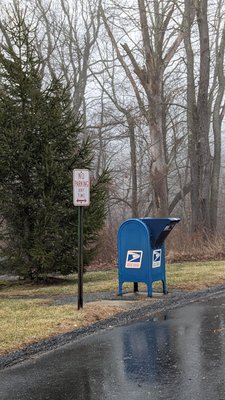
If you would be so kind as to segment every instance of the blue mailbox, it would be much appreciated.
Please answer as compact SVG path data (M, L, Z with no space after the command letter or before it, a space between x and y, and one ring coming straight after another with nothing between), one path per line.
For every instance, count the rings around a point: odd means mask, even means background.
M118 233L118 264L119 284L118 295L122 295L122 286L124 282L142 282L146 284L148 289L148 296L152 298L152 283L161 280L163 284L163 293L167 294L166 283L165 258L165 252L164 241L173 228L181 219L176 218L145 218L141 219L129 219L123 222L120 227Z

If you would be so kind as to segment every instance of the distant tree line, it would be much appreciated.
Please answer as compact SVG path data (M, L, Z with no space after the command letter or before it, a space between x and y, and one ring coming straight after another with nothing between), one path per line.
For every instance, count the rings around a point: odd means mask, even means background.
M109 219L120 221L123 217L152 215L159 216L174 214L181 216L190 231L205 230L215 232L217 228L219 206L222 200L220 186L222 177L221 166L222 131L225 111L224 96L225 81L224 66L225 32L225 3L220 0L148 0L133 0L127 8L127 1L78 0L74 2L63 0L56 2L34 0L24 3L30 17L36 24L36 41L39 57L43 60L42 72L45 78L63 75L64 81L69 85L74 111L83 111L85 128L95 141L95 166L97 174L109 164L113 172L113 179L109 195ZM23 1L13 0L11 4L22 7ZM9 5L6 12L12 15Z
M60 82L61 88L66 87L71 101L71 111L76 116L82 114L82 133L77 134L79 147L84 145L81 139L89 136L94 144L92 165L95 177L101 177L109 167L111 171L111 183L107 194L108 230L110 236L112 230L126 217L163 216L173 215L181 217L185 229L192 233L197 231L215 233L222 219L225 196L222 183L224 179L223 158L223 140L225 105L225 77L224 64L225 42L225 3L221 0L132 0L127 7L127 0L77 0L73 2L66 0L53 1L47 0L11 0L1 6L2 16L0 27L2 44L10 46L10 40L7 31L8 21L15 22L22 11L27 25L32 26L33 44L39 64L38 70L43 88L50 88L53 82Z

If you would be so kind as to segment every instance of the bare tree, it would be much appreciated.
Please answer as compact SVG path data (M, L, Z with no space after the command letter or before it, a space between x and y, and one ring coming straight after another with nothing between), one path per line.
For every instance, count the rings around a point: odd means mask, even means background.
M221 164L221 149L222 145L221 136L222 122L225 115L225 102L224 98L225 88L225 72L224 68L225 50L225 11L222 7L222 1L219 0L217 6L217 11L215 15L215 63L213 84L210 91L210 106L212 110L213 131L214 145L212 174L211 183L210 216L210 226L212 231L215 231L217 227L218 206L219 200L219 188Z
M78 113L81 109L85 118L85 93L88 77L88 69L94 45L98 36L98 32L100 23L100 16L99 12L100 0L89 0L83 1L78 0L73 3L67 0L59 0L56 8L51 1L33 0L36 8L35 12L39 22L39 33L37 42L39 45L40 56L45 60L47 68L51 75L63 76L67 84L71 89L72 98L75 112Z
M188 33L185 37L185 48L187 56L187 95L189 146L189 153L191 176L192 229L195 230L207 228L211 230L216 228L216 219L218 202L219 178L221 159L221 125L224 111L221 107L224 95L224 74L223 70L224 48L224 26L220 43L219 41L218 31L216 37L217 46L215 54L215 64L213 84L210 91L210 68L211 64L208 13L208 0L189 1L185 0L185 6L186 28ZM198 75L197 73L198 83L196 86L195 59L195 53L192 42L192 23L194 14L196 14L198 31L199 51L199 57L200 61ZM210 125L212 108L213 110L214 152L213 158L210 151Z
M119 44L116 39L113 30L113 21L110 22L110 14L107 18L107 10L101 7L101 13L106 30L116 51L119 60L134 91L140 111L146 120L148 125L151 138L151 179L153 187L153 198L154 214L160 216L168 215L168 191L167 184L168 166L166 160L166 140L163 128L163 113L164 91L163 85L165 72L184 37L184 32L175 28L171 22L175 12L178 13L178 8L176 8L174 1L160 1L155 0L150 2L143 0L138 0L138 6L136 11L134 2L131 8L133 11L129 17L132 23L137 20L135 27L139 29L136 42L130 39L128 31L123 30L123 39L128 41ZM127 8L120 8L121 13L125 13L128 19ZM179 27L183 26L181 19ZM117 4L117 8L121 7Z

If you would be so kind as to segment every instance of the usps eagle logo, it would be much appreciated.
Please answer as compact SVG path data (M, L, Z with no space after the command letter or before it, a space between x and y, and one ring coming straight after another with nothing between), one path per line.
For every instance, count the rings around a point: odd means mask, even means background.
M157 268L161 266L161 249L156 249L158 250L154 250L153 253L152 268Z
M128 268L141 268L142 259L143 253L143 251L137 250L128 250L127 253L126 262L125 267Z

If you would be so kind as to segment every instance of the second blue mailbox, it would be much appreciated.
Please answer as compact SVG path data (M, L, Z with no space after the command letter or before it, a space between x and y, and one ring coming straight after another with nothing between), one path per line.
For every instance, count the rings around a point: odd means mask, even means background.
M122 286L124 282L142 282L146 284L148 289L148 296L152 298L152 283L161 280L163 284L163 293L167 294L166 283L165 258L165 250L164 241L173 228L181 219L176 218L146 218L142 219L129 219L123 222L120 227L118 233L118 263L119 285L118 294L122 296Z

